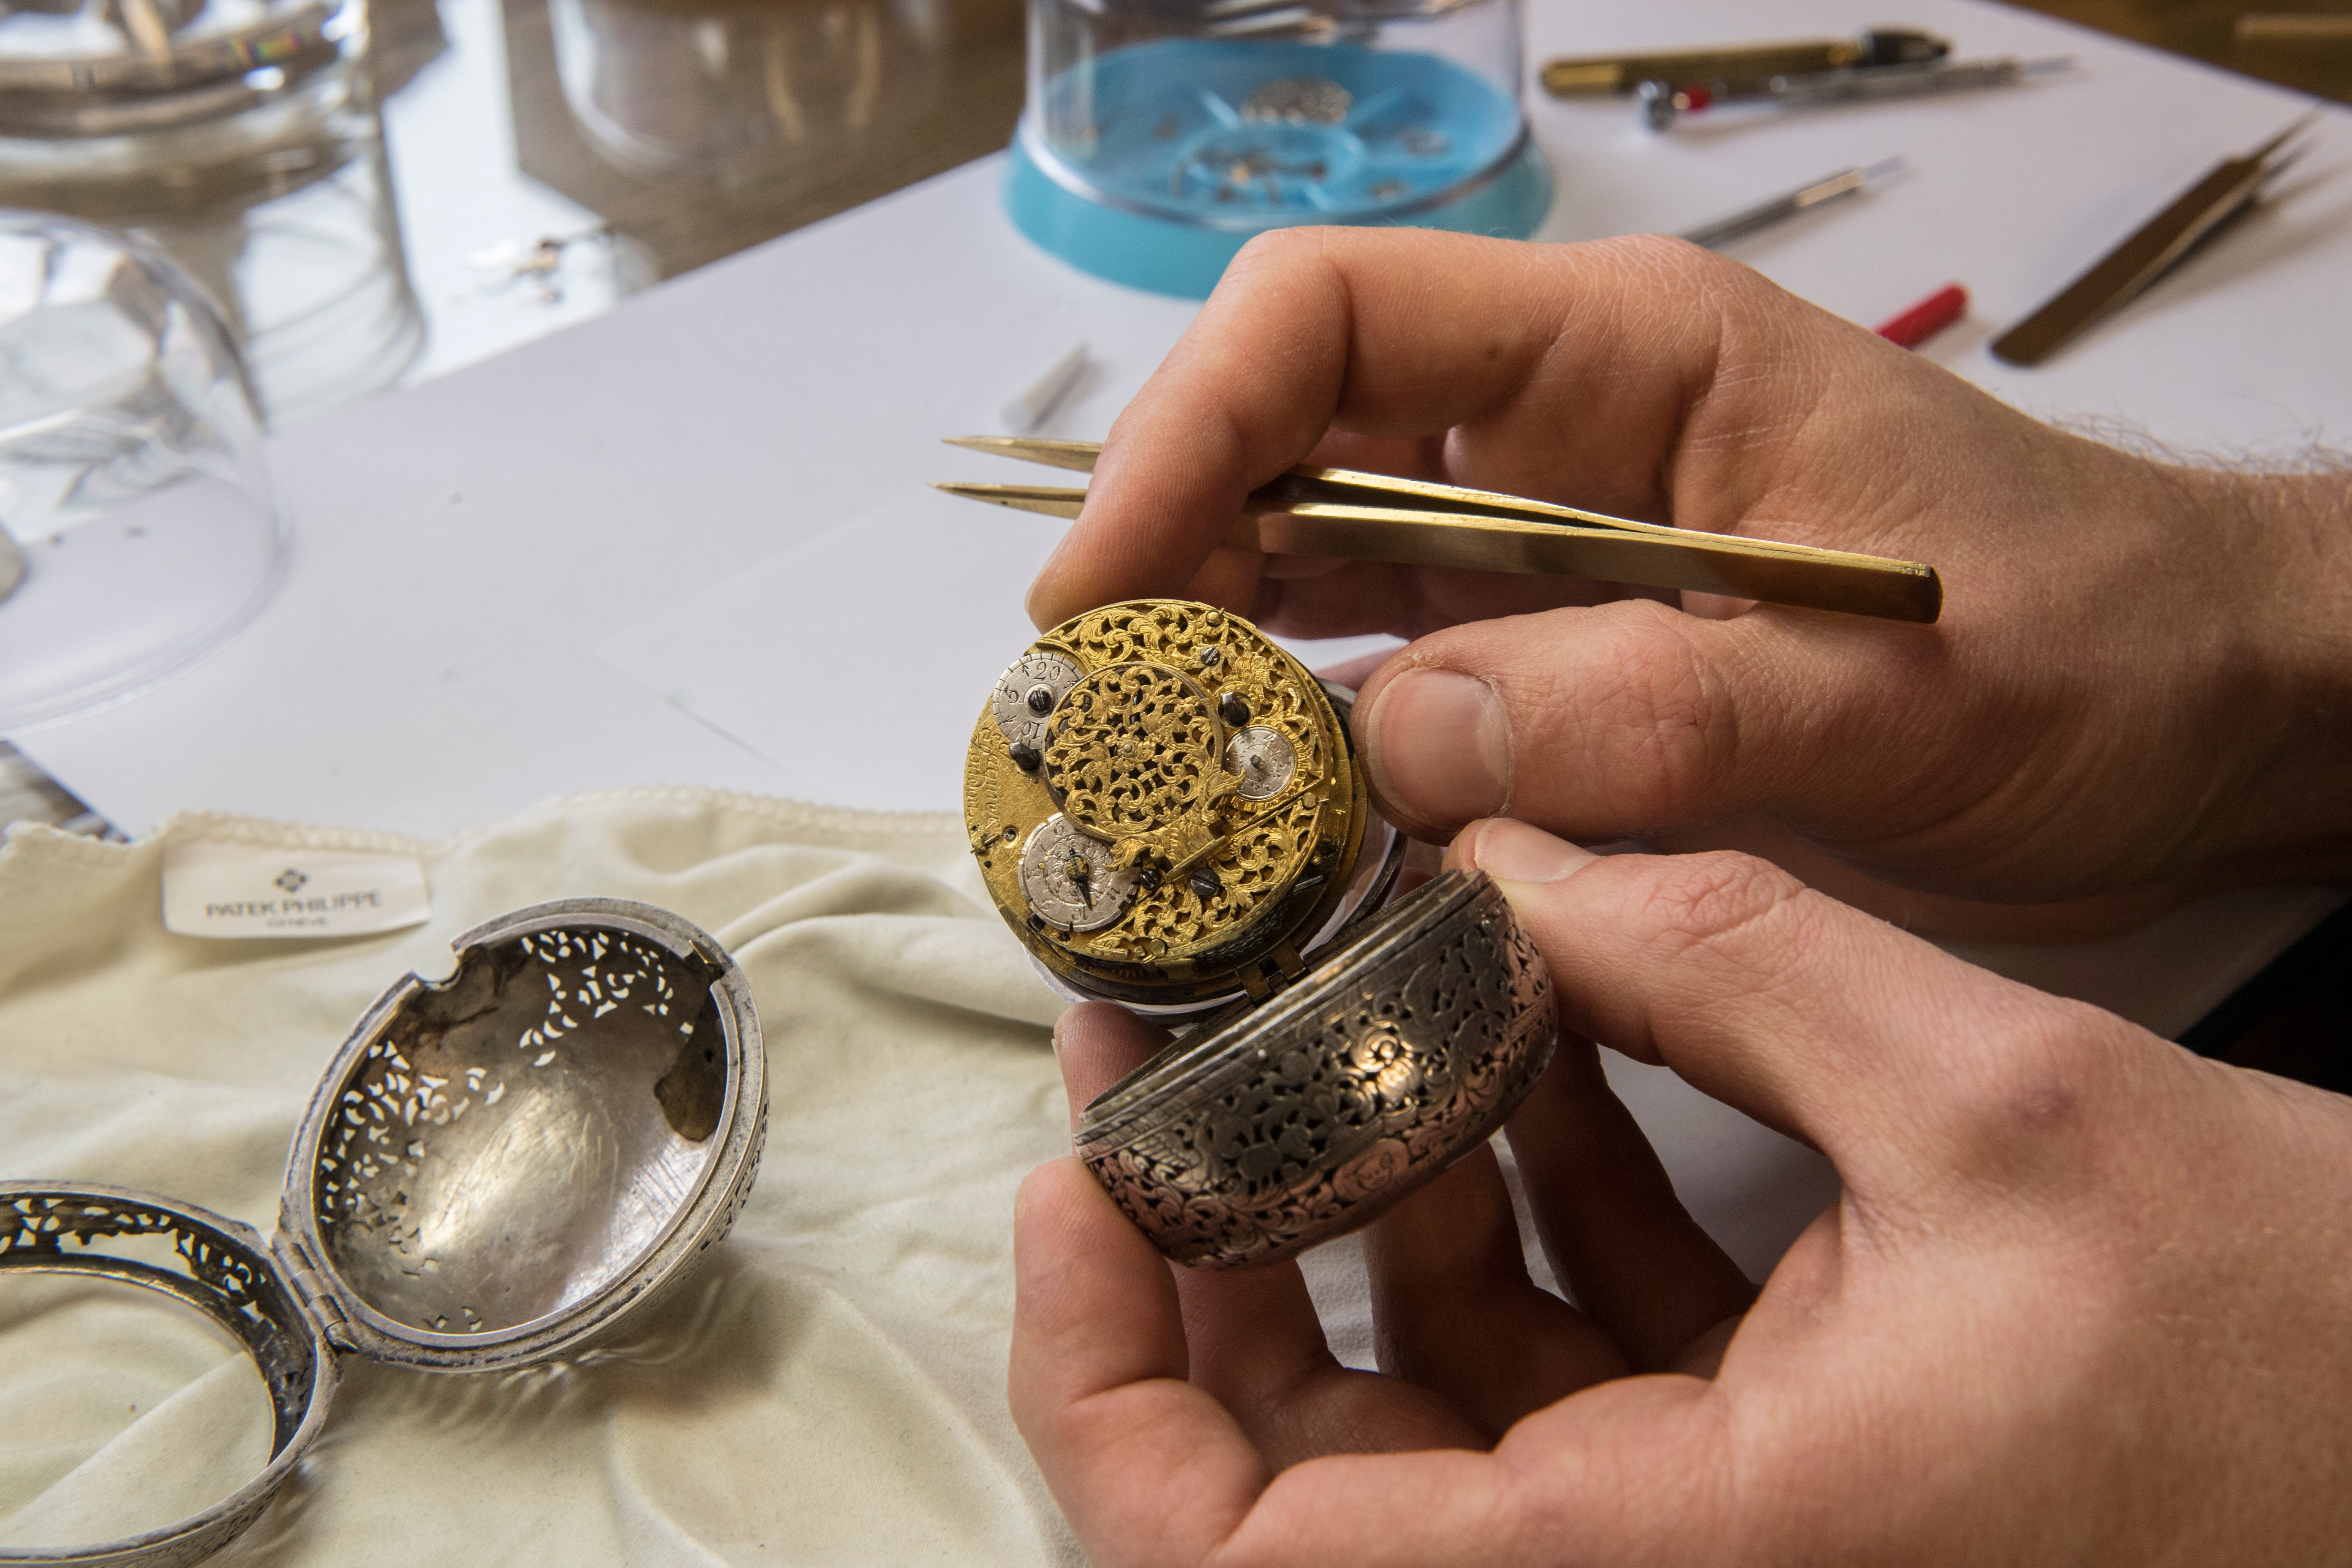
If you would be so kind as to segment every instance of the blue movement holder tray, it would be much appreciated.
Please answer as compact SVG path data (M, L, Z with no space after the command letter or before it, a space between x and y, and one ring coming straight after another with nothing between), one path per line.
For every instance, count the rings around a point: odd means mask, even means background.
M1055 79L1044 106L1034 106L1013 146L1004 201L1016 227L1042 247L1087 271L1119 283L1181 297L1206 298L1238 249L1257 232L1305 224L1417 226L1524 239L1537 228L1551 204L1550 172L1525 131L1517 103L1479 75L1434 55L1335 44L1172 39L1118 48ZM1075 156L1034 144L1041 121Z

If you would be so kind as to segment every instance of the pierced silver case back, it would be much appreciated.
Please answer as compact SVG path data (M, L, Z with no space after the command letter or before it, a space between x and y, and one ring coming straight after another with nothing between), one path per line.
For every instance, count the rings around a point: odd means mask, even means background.
M254 1521L322 1426L336 1382L336 1350L439 1372L484 1372L558 1359L606 1337L679 1280L731 1226L755 1177L766 1131L765 1055L746 979L721 947L688 921L643 903L590 898L530 906L463 934L449 980L401 979L361 1018L324 1074L294 1138L275 1237L190 1205L98 1184L0 1183L0 1269L91 1274L151 1289L205 1311L245 1344L261 1373L276 1415L271 1458L261 1474L223 1502L163 1531L68 1551L0 1554L0 1567L174 1568L200 1561ZM125 1249L109 1240L163 1237Z
M551 1358L599 1335L656 1294L728 1229L754 1173L765 1125L764 1060L747 983L719 944L686 922L648 906L587 899L522 910L460 937L458 972L445 983L404 978L360 1021L321 1082L296 1134L279 1224L342 1317L340 1338L370 1357L445 1371L490 1370Z
M1167 1047L1085 1109L1076 1135L1076 1151L1124 1211L1174 1261L1218 1269L1281 1260L1367 1223L1490 1136L1535 1084L1551 1057L1559 1027L1551 984L1539 956L1490 878L1451 871L1397 900L1273 1000L1211 1020Z

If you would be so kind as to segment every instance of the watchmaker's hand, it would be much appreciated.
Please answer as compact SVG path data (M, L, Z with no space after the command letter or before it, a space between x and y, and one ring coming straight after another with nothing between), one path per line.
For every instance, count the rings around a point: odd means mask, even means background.
M2352 1563L2352 1100L2199 1059L2110 1016L1995 978L1737 854L1598 859L1521 824L1486 822L1464 834L1451 858L1496 874L1551 968L1570 1036L1508 1131L1544 1243L1583 1311L1531 1285L1495 1161L1481 1151L1379 1221L1367 1241L1382 1377L1334 1365L1294 1267L1212 1275L1171 1268L1073 1159L1041 1167L1018 1202L1013 1412L1091 1560L1105 1566L1444 1564L2303 1564ZM1845 1189L1755 1294L1690 1220L1580 1036L1668 1066L1705 1090L1813 1142L1837 1163ZM1068 1015L1057 1040L1075 1105L1152 1047L1151 1031L1114 1007Z
M1366 685L1354 721L1383 807L1419 836L1441 840L1469 819L1503 811L1587 842L1645 833L1678 848L1723 844L1769 854L1817 885L1907 923L1954 931L2066 935L2128 924L2217 881L2352 876L2352 479L2240 477L2160 466L2034 422L1937 367L1784 293L1748 269L1664 238L1545 247L1412 231L1289 230L1254 242L1109 438L1082 516L1031 594L1040 625L1117 598L1185 592L1304 637L1389 630L1423 639ZM1245 493L1313 452L1318 460L1386 468L1655 521L1929 562L1947 585L1943 623L1926 628L1684 595L1680 609L1597 584L1261 555L1220 544Z

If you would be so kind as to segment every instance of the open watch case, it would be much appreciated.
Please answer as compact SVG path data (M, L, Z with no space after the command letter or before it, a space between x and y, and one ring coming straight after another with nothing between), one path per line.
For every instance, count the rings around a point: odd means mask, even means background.
M167 1198L91 1184L0 1182L0 1269L93 1276L148 1288L200 1310L236 1338L258 1368L275 1415L270 1458L263 1471L227 1499L175 1524L122 1540L58 1552L0 1552L0 1565L180 1568L213 1552L254 1522L325 1426L342 1352L434 1372L482 1373L572 1358L637 1318L727 1233L751 1189L766 1131L764 1055L747 981L723 948L683 919L638 902L582 898L520 909L457 938L457 970L445 982L403 977L362 1016L319 1082L293 1140L275 1235Z

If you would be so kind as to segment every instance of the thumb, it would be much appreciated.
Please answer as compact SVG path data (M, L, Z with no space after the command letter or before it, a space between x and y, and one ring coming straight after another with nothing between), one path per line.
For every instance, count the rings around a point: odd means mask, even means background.
M1563 1026L1641 1059L1667 1066L1704 1092L1823 1151L1852 1189L1908 1190L1978 1171L2010 1176L2047 1158L2049 1134L2158 1042L2113 1016L2006 981L1809 889L1769 863L1739 854L1599 857L1520 822L1491 818L1467 826L1450 848L1448 863L1493 876L1546 961L1556 986Z
M1352 721L1382 813L1416 837L1441 840L1478 817L1507 815L1592 842L1762 814L1799 823L1833 819L1847 841L1865 841L1945 820L1988 790L1990 771L2014 767L2001 742L1958 749L1948 694L1946 630L1766 607L1723 621L1639 598L1457 626L1423 637L1385 664L1360 692Z

